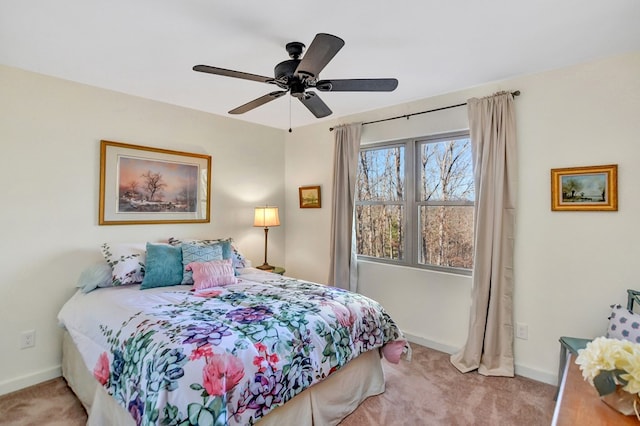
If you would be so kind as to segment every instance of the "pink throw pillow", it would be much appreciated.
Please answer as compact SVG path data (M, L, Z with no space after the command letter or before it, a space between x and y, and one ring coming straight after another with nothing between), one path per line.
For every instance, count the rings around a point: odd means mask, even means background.
M237 283L231 259L226 259L224 260L216 260L205 262L191 262L186 266L186 270L191 270L193 273L194 289L197 290L228 285Z
M406 343L404 340L397 340L388 343L382 347L382 351L385 358L390 362L394 364L398 364L400 360L404 347Z

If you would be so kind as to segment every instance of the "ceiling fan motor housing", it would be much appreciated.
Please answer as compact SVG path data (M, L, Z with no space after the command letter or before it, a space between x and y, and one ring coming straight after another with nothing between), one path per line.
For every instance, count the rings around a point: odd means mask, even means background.
M291 80L297 67L300 62L300 59L290 59L292 60L287 60L280 63L275 66L274 71L275 79Z

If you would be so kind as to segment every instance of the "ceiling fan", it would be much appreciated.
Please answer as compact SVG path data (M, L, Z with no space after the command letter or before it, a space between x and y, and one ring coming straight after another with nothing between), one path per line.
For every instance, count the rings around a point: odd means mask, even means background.
M367 79L345 79L319 80L319 74L343 46L345 42L339 37L319 32L315 37L304 56L300 58L306 46L300 42L290 42L285 47L291 59L281 62L274 67L274 78L205 65L197 65L192 68L196 71L277 85L282 90L274 91L231 110L229 114L242 114L278 98L288 93L292 96L298 98L315 117L320 118L330 115L332 111L316 93L306 89L314 89L324 92L366 91L373 92L394 91L398 84L397 79L389 78Z

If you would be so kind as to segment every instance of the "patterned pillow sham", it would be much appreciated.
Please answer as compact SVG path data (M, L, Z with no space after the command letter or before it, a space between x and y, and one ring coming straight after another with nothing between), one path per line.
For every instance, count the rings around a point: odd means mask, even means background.
M183 277L182 248L165 244L158 244L146 243L146 260L144 277L141 286L141 290L151 288L178 285L182 283Z
M232 259L233 266L235 275L238 275L238 270L248 266L248 262L245 257L237 248L233 243L233 238L211 239L186 239L182 240L177 238L172 237L168 239L168 243L172 245L179 245L183 243L199 244L204 245L218 244L223 243L223 259Z
M239 251L233 244L231 245L232 251L232 257L233 267L237 275L239 269L247 267L248 265L246 258Z
M635 343L640 343L640 315L630 311L620 305L611 305L612 312L609 318L609 324L606 336L605 337L631 341Z
M223 248L222 244L212 244L206 245L194 243L183 243L180 245L182 252L183 275L181 284L193 284L193 273L191 269L187 268L188 265L193 262L206 262L216 260L223 260Z
M194 288L196 291L214 287L224 286L237 283L237 278L235 277L231 259L224 259L205 262L192 262L187 265L187 267L193 274Z
M143 280L145 271L146 247L146 243L104 243L101 247L101 251L107 263L112 269L112 282L113 286L117 286L141 283Z

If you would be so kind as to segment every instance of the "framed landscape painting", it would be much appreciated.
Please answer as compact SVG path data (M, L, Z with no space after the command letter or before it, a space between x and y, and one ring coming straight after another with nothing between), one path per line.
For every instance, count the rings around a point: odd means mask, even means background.
M618 211L617 184L617 165L595 166L551 169L551 207L553 211Z
M100 172L99 225L181 223L210 222L209 209L211 162L211 156L107 141L101 141Z
M300 208L321 208L321 197L320 186L307 186L305 187L299 187L299 198Z

